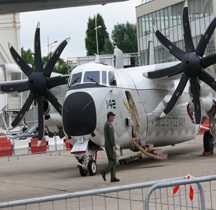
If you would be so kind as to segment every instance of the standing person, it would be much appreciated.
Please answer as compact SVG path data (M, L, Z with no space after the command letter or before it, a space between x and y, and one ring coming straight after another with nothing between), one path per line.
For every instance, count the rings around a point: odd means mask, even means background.
M109 112L107 115L107 120L105 123L104 127L105 145L106 152L108 160L108 163L104 170L101 171L102 178L106 181L106 174L110 172L108 171L111 171L111 182L116 182L120 181L120 180L116 178L116 162L117 164L116 151L115 143L114 130L113 125L111 124L114 120L114 118L115 114L113 112Z

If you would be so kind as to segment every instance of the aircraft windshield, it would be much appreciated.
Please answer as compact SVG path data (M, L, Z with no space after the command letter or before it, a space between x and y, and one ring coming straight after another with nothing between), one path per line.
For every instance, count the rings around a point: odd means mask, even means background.
M86 72L84 76L84 81L82 82L94 82L98 84L99 82L100 84L100 75L99 71L92 71L90 72Z
M69 86L72 86L73 85L81 82L82 73L76 73L78 74L73 74L72 77L72 79Z
M109 75L108 73L109 79L109 84L112 86L116 86L117 85L115 75L113 71L109 71Z

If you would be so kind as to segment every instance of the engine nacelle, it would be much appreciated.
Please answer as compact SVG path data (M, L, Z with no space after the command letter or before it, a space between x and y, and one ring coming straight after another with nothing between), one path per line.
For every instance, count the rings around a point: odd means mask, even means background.
M208 96L209 96L211 89L208 87L210 86L208 86L204 83L203 82L199 82L200 97L204 98ZM193 96L193 94L191 90L191 84L189 88L189 93L192 98Z
M209 112L212 108L214 104L213 100L207 97L205 98L200 98L200 101L202 110L206 110L204 111ZM190 107L191 111L195 112L193 111L195 111L194 108L194 103L192 102L193 98L191 98L190 103Z
M48 115L45 115L45 125L49 127L50 130L50 127L55 127L55 131L57 126L60 127L62 126L62 117L58 114L60 113L52 113Z
M44 111L44 115L47 115L50 111L50 105L48 101L47 100L43 100Z

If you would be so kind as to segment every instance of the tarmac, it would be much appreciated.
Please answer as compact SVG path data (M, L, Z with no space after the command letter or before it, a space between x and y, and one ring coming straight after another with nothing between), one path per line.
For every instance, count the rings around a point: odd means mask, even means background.
M83 191L130 184L166 179L183 176L190 174L195 177L207 176L216 174L216 169L215 165L216 159L216 154L209 156L202 156L203 148L203 142L202 135L199 135L193 140L172 146L161 147L164 153L168 153L168 160L162 161L155 160L143 155L142 159L123 165L117 164L117 176L120 180L120 182L112 183L110 181L110 174L107 175L107 180L105 183L101 176L100 171L107 165L107 160L105 152L98 152L97 159L97 174L94 176L81 177L77 165L77 160L70 153L70 151L61 151L60 156L58 152L40 154L36 154L21 156L20 155L17 161L17 156L7 157L0 157L0 187L1 191L0 198L0 202L4 202L53 195ZM123 150L123 155L122 157L118 151L116 155L119 155L118 159L138 154L128 150Z

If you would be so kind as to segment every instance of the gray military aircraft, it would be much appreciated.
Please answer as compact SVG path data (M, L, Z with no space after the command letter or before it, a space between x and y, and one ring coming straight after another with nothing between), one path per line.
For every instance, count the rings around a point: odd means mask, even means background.
M56 50L44 69L42 65L40 47L40 26L37 27L35 35L35 60L36 72L31 69L16 52L12 46L9 48L15 61L28 77L28 81L0 85L0 90L6 93L30 90L30 94L26 102L13 122L12 127L18 126L36 96L38 100L39 126L39 139L42 140L44 131L44 100L48 100L62 117L62 129L69 140L73 145L71 152L77 158L80 172L82 176L95 174L97 170L96 159L94 159L98 150L104 150L104 143L103 126L106 120L107 113L112 110L116 115L114 123L117 150L130 149L134 151L140 151L144 154L156 159L163 160L168 157L153 147L176 144L193 139L198 133L203 117L209 116L211 128L204 135L204 151L212 153L216 136L214 119L215 113L215 99L216 82L214 78L215 72L212 66L215 62L216 54L204 57L204 51L216 25L216 17L211 23L195 49L192 40L190 26L188 18L188 7L186 0L183 12L183 21L184 38L186 51L179 49L164 36L157 28L155 34L164 47L180 61L123 69L116 69L111 66L94 62L80 66L74 69L68 78L67 76L49 77L54 65L69 40L64 40ZM54 96L49 89L67 82L67 86L63 106Z

